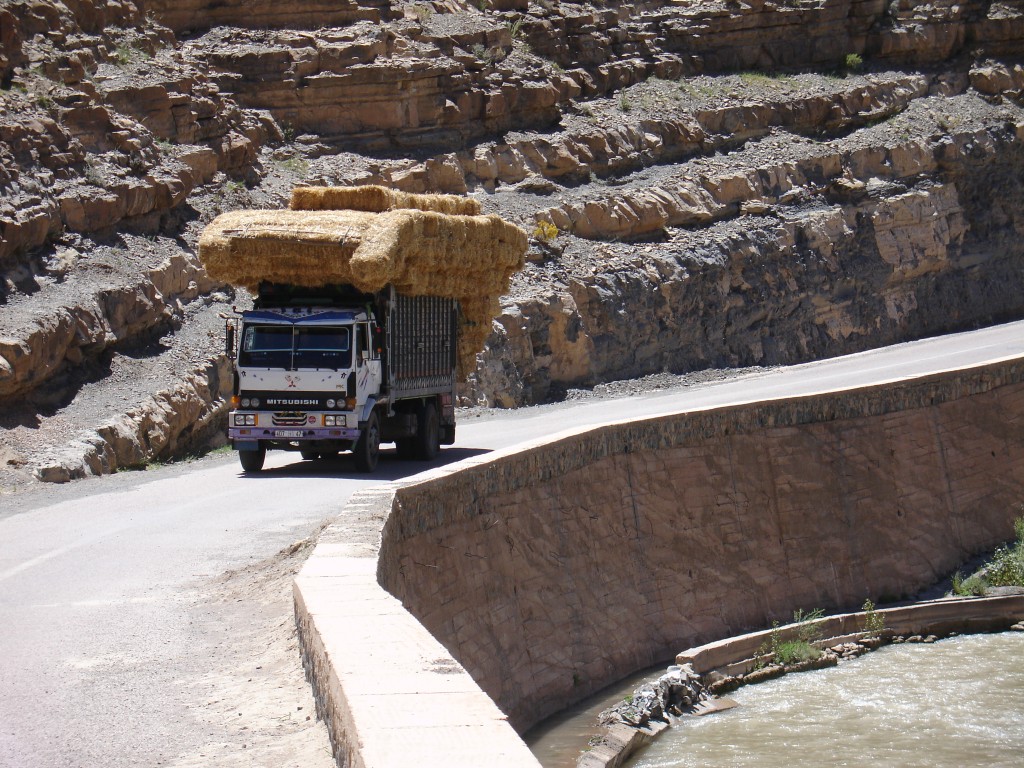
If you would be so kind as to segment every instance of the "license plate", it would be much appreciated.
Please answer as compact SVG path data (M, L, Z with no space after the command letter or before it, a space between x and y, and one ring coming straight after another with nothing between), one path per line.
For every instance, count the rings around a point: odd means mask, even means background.
M303 430L275 430L275 436L279 438L299 438L303 436Z

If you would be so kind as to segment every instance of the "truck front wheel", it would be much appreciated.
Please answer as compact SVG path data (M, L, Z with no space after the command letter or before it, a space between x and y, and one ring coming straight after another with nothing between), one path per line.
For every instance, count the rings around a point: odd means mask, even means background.
M262 446L255 450L239 450L238 454L241 466L245 473L255 473L261 471L264 464L266 453L266 447Z
M376 469L379 457L380 435L379 419L376 411L372 411L353 450L355 464L358 471L366 473L372 472Z
M416 453L418 459L429 461L436 458L440 449L440 429L438 413L434 401L427 401L418 412L418 419L416 441Z

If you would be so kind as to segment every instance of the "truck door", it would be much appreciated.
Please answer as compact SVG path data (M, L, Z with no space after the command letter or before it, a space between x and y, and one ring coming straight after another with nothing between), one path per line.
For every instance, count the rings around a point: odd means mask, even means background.
M367 398L378 396L381 388L382 376L380 355L372 343L369 324L364 322L359 322L356 329L357 337L357 365L356 369L357 381L357 400L360 404L365 403Z

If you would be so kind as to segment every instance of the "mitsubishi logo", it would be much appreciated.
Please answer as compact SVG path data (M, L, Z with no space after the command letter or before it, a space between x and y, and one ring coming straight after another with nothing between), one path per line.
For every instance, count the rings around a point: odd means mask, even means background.
M300 380L299 378L290 375L286 375L285 378L289 388L296 388Z

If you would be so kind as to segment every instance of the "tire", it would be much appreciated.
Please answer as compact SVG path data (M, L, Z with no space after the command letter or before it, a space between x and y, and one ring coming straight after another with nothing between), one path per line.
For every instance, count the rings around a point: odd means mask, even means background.
M239 450L238 454L241 466L245 473L258 473L263 467L266 455L266 448L262 446L256 450Z
M319 458L320 454L318 451L310 449L301 449L300 452L302 459L307 460L315 460Z
M456 424L441 426L441 445L452 445L455 443L456 435Z
M439 418L436 407L433 401L427 401L418 412L416 443L416 458L420 460L429 461L436 458L440 450L440 433Z
M380 436L381 436L379 419L376 411L372 411L353 450L354 459L357 470L364 473L371 473L376 469L379 458Z

